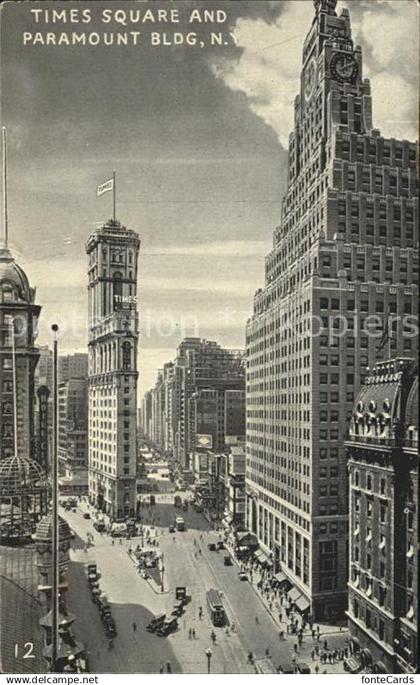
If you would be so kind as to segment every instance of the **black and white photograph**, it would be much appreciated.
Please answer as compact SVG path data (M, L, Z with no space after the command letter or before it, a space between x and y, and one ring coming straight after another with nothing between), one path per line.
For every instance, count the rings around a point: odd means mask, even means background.
M360 683L414 683L418 669L418 374L419 184L418 180L419 0L6 0L0 3L1 218L0 223L0 683L118 683L123 675L162 676L329 675L338 683L350 675Z

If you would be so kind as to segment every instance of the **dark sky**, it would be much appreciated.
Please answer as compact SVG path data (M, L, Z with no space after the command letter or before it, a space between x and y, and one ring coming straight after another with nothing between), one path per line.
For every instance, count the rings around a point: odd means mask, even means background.
M1 39L1 119L8 132L10 229L12 245L36 290L42 308L39 343L49 342L49 325L57 319L62 330L62 350L84 349L86 342L86 267L84 244L93 226L111 215L111 194L95 199L96 186L117 172L118 219L139 232L142 241L139 286L140 311L142 316L141 387L145 391L153 381L157 367L170 358L183 334L197 334L236 348L244 345L244 322L251 311L253 291L263 283L264 256L270 248L272 232L279 219L286 172L285 147L291 124L290 98L299 91L299 51L314 14L312 0L201 0L148 1L144 2L11 2L2 4ZM137 46L71 46L22 45L22 33L124 32L132 30L141 31ZM179 9L180 24L105 24L100 21L102 9L153 11L160 9ZM392 19L393 2L348 0L362 37L369 43L366 29L373 9L381 19ZM91 23L44 23L36 24L31 9L91 9ZM196 30L205 46L151 46L150 31L187 33ZM187 20L194 8L226 11L227 22L220 25L188 25ZM389 51L378 52L370 43L366 47L372 75L383 75ZM209 45L210 31L224 31L224 47Z

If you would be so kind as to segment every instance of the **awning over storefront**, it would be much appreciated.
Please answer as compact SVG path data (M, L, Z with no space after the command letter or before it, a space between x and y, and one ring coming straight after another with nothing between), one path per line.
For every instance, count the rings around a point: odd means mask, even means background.
M288 597L290 601L295 602L301 595L300 591L295 587L293 587L287 594Z
M308 610L310 606L310 604L306 598L302 595L295 600L296 606L302 613Z
M287 579L283 572L280 571L274 575L274 579L279 583L283 583L283 582L287 581Z
M375 663L373 669L375 673L382 673L386 674L388 672L385 666L382 661L379 661Z
M261 563L263 563L269 566L271 566L273 562L271 560L267 554L260 549L255 552L255 558Z
M241 546L254 547L258 547L258 540L255 534L247 532L246 533L242 533L238 535L236 539L237 541L237 545Z

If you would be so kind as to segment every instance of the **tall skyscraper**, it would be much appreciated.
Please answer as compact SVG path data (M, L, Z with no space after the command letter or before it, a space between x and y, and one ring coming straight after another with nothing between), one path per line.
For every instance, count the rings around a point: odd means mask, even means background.
M363 77L362 48L353 44L348 9L336 14L336 0L315 0L315 16L303 46L300 92L295 101L295 124L289 139L288 186L283 202L281 222L274 232L272 250L266 258L266 286L255 294L253 315L247 325L247 519L265 551L272 554L274 563L300 593L298 605L316 620L328 620L343 614L347 603L348 531L347 463L343 444L354 399L366 375L366 367L385 356L412 355L416 346L412 326L416 309L418 267L416 145L410 142L383 138L372 122L372 102L369 81ZM383 329L383 345L377 339Z
M137 266L140 241L137 233L124 227L119 221L110 220L90 235L86 247L88 256L89 348L89 498L96 506L116 519L121 519L128 515L133 515L136 509L137 415L137 354L138 338L137 287Z
M37 323L41 307L35 303L35 289L30 286L27 276L15 260L9 248L3 245L0 249L0 413L0 460L14 455L16 450L18 457L35 458L34 424L34 408L35 398L34 383L35 371L39 356L35 343L37 332Z

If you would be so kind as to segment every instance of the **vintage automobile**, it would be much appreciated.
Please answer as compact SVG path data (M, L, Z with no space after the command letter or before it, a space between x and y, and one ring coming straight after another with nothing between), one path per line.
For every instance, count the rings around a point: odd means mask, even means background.
M216 543L208 543L208 545L207 546L209 551L215 551L217 550L217 546Z
M174 602L174 606L172 611L171 614L172 616L176 616L178 617L182 615L184 611L184 604L183 600L178 600Z
M239 580L244 581L248 581L248 574L244 571L240 571L238 574L238 576Z
M355 674L360 672L362 668L362 663L360 657L358 653L351 655L343 661L343 665L346 672Z
M276 674L277 672L270 658L267 657L259 659L255 659L254 663L256 674Z
M93 523L93 528L99 532L101 532L105 530L106 526L105 522L102 520L95 520Z
M220 550L225 548L225 545L223 541L221 540L220 539L217 543L217 549L219 549Z
M114 637L117 635L117 631L115 622L113 618L109 617L106 621L104 621L105 630L108 637Z
M290 663L284 663L280 665L278 669L279 673L290 674L295 674L296 670L295 666L293 662L288 662Z
M125 523L114 523L111 529L111 536L114 537L125 537L127 534L128 529L127 528L127 524Z
M169 533L174 533L176 532L176 528L175 525L170 525L168 531L169 529Z
M175 590L175 596L176 600L179 600L186 604L190 601L191 597L187 595L187 588L184 586L177 586Z
M84 512L83 514L83 518L86 519L90 519L91 517L89 512Z
M162 613L151 620L149 624L145 627L148 632L155 632L162 626L165 621L166 617L166 613Z
M157 635L162 636L166 636L173 632L177 630L178 626L178 621L176 617L172 616L166 618L159 629L156 632Z
M233 565L233 563L232 559L230 555L225 555L224 558L224 564L225 566L229 566Z

